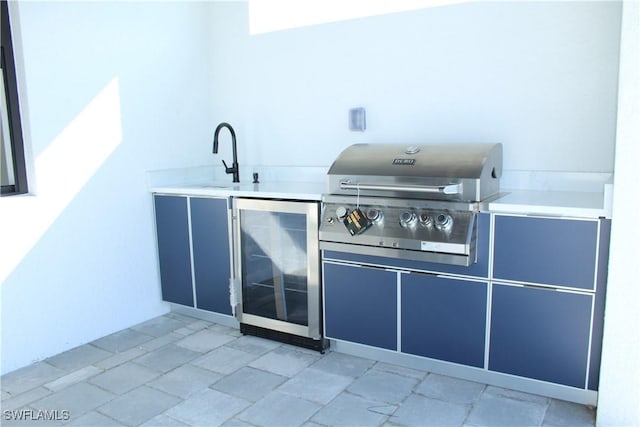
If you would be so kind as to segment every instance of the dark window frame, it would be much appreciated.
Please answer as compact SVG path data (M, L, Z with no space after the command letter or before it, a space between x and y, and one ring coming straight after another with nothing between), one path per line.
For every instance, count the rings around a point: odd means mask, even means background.
M1 30L1 48L0 52L2 73L4 77L3 86L4 84L7 111L9 124L9 136L12 156L11 165L13 165L14 184L10 185L2 185L0 193L3 196L8 195L23 194L28 192L26 163L20 110L19 105L17 77L9 14L8 2L5 0L0 0Z

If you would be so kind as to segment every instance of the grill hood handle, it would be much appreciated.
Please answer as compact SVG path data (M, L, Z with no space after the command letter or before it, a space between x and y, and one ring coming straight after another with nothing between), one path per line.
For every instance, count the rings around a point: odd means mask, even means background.
M408 192L416 192L430 194L444 194L448 195L459 194L462 192L462 184L458 183L438 186L399 185L374 184L362 183L357 183L355 184L349 181L340 181L340 188L346 190L364 190L385 191Z

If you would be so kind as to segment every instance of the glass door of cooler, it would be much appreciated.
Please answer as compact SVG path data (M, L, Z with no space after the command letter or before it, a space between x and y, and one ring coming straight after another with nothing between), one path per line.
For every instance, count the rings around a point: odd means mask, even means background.
M314 202L281 201L249 199L234 199L237 277L240 283L240 310L237 310L239 321L242 323L316 339L320 338L320 291L318 233L318 204Z

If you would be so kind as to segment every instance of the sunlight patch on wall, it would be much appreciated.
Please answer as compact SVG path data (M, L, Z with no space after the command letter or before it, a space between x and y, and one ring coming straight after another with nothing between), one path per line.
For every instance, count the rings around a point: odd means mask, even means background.
M345 20L392 13L469 2L478 0L249 0L249 22L250 34L257 34Z
M8 225L2 234L2 241L12 243L0 245L0 258L2 262L0 269L0 282L4 281L85 185L122 141L121 113L120 108L120 91L118 78L113 78L94 98L62 131L35 160L35 169L37 185L37 194L24 196L5 197L0 200L3 224Z

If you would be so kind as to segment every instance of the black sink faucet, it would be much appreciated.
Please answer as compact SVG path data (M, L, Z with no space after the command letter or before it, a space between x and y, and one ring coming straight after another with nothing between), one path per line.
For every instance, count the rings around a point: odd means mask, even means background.
M237 157L236 136L234 130L231 125L225 122L222 122L216 127L214 135L213 148L213 152L214 154L218 153L218 139L220 130L224 127L228 128L231 134L232 138L233 156L233 161L232 166L233 167L229 168L224 160L221 161L225 167L225 172L228 174L233 174L233 183L239 182L239 166L237 161Z

